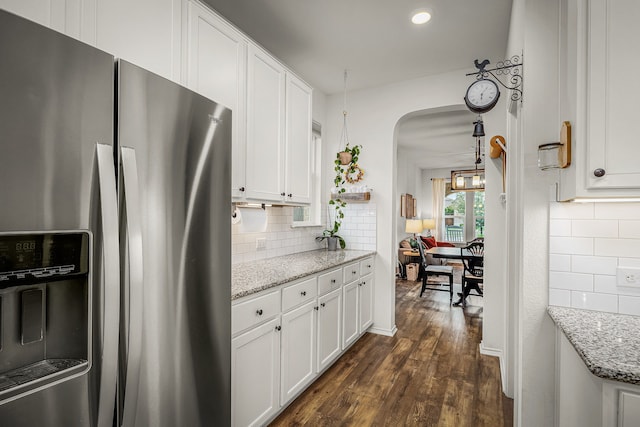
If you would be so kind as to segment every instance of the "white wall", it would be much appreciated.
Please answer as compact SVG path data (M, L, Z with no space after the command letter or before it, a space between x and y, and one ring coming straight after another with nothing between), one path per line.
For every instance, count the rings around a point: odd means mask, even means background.
M422 204L421 196L423 184L421 178L421 171L417 166L410 153L402 149L398 149L397 152L397 183L396 187L397 191L397 197L399 198L401 194L411 194L417 201L417 210L415 218L421 219L425 216L424 212L421 208ZM393 222L396 228L396 238L398 242L410 235L405 232L405 223L407 218L400 216L400 204L398 199L395 211L395 219Z
M395 269L398 230L396 220L399 214L399 203L400 193L395 190L400 185L409 186L407 178L401 183L395 167L399 164L395 138L396 126L399 120L409 113L435 108L458 105L471 79L464 74L470 70L459 70L447 73L349 93L348 98L349 111L348 122L351 143L364 145L359 162L367 171L367 184L374 189L372 199L378 208L377 215L377 248L375 286L374 332L392 334L395 330ZM324 134L324 171L327 177L333 177L331 161L337 152L342 126L342 94L327 97L327 130ZM495 348L492 340L491 348L500 349L504 342L504 301L501 307L493 307L493 296L489 295L485 299L485 335L490 336L497 333ZM505 131L504 104L500 104L485 120L485 129L492 134ZM504 282L497 281L491 285L496 292L504 294ZM493 224L489 220L486 233L504 228L504 224ZM324 180L323 194L328 195L331 184L331 178ZM487 262L491 257L504 258L498 247L496 253L487 253ZM494 310L499 319L493 319L486 312ZM489 178L496 186L495 178Z
M524 50L524 93L518 120L510 122L510 133L520 137L511 153L508 208L509 212L509 240L510 286L516 290L516 295L511 296L517 312L518 327L508 335L515 341L510 344L516 351L509 363L515 365L515 404L514 408L515 426L548 426L554 424L554 347L555 327L546 312L548 301L548 203L553 174L546 174L537 168L537 146L544 142L557 140L562 120L559 116L558 81L558 52L559 2L552 0L514 0L509 48L510 53L521 54Z

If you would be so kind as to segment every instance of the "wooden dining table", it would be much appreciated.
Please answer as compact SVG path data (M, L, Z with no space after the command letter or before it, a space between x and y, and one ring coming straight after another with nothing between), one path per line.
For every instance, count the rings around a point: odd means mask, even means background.
M467 249L463 248L451 247L433 247L425 251L425 254L431 254L434 258L457 259L463 259L482 258L482 256L473 254Z

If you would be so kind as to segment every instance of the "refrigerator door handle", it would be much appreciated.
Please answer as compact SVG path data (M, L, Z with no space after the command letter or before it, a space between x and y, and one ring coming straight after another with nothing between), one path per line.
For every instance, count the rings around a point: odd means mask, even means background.
M124 399L122 419L122 426L134 426L136 411L139 385L142 342L143 282L144 278L143 269L143 248L141 226L141 214L139 188L139 183L135 150L129 147L121 147L122 180L121 185L121 193L124 197L121 201L121 213L126 211L126 218L121 219L127 224L125 229L128 258L128 277L124 278L123 282L128 281L128 290L129 304L128 317L129 321L127 326L128 336L126 341L128 349L126 356L126 378L124 386Z
M117 198L115 182L115 171L112 145L96 144L96 155L100 197L103 256L103 293L104 297L102 337L101 371L98 406L98 427L111 427L113 422L113 413L116 388L118 349L118 332L120 291Z

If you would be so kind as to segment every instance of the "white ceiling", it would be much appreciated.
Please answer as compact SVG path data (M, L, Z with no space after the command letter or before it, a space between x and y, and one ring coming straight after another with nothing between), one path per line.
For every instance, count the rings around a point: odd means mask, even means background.
M473 60L489 58L493 63L504 58L507 42L511 0L215 0L203 0L281 60L317 89L328 95L342 93L344 68L349 71L348 90L352 91L454 70L474 71ZM471 135L475 116L466 110L417 115L408 119L399 126L398 139L399 149L410 151L421 168L455 167L472 165L474 158L474 141ZM418 27L410 22L411 15L418 9L428 10L434 17L426 24Z
M472 136L474 127L473 122L477 120L478 116L465 109L450 111L443 111L419 113L403 120L398 126L398 146L407 153L420 169L455 168L474 166L475 160L476 139Z

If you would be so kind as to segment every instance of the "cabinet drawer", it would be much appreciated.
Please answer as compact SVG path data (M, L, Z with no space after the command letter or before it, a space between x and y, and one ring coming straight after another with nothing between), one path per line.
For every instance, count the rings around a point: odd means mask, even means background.
M323 295L331 291L339 288L342 284L342 269L337 269L324 274L323 274L318 277L318 294Z
M232 334L239 332L268 320L280 313L280 290L275 291L232 306Z
M350 264L344 266L344 274L343 278L344 280L344 284L350 283L351 282L359 278L359 264L360 263L357 262Z
M361 261L360 262L360 277L370 274L373 270L374 267L373 258L367 258Z
M283 289L282 302L282 310L286 311L294 307L311 300L317 296L317 292L316 277L305 280L296 284L289 286Z

